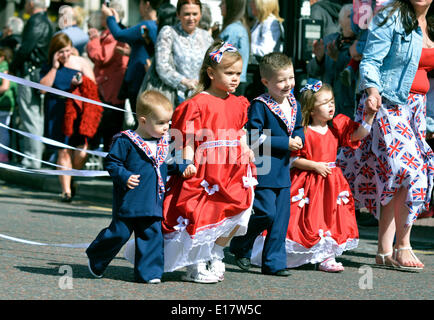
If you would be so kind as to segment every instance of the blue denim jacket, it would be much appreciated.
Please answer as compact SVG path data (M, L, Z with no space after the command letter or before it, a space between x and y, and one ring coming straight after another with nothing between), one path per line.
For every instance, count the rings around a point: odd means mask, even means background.
M243 66L242 73L240 79L241 82L247 82L247 70L250 52L250 44L248 31L246 29L240 21L238 21L229 25L220 33L219 37L220 39L229 43L235 46L239 51L242 57L243 61Z
M384 26L378 28L378 24L383 21L390 11L388 9L376 15L373 19L369 28L368 38L363 53L363 58L360 65L360 89L364 90L371 87L377 88L382 96L393 103L400 104L405 104L417 71L422 50L423 39L421 27L407 35L402 24L399 10L396 10Z

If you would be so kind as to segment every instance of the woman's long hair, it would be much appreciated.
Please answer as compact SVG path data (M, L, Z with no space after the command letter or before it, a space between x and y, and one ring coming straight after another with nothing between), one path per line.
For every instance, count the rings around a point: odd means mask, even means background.
M414 8L410 1L411 0L396 0L391 3L383 8L381 11L391 8L391 9L388 15L379 25L380 27L386 24L389 18L394 14L396 10L400 10L401 21L405 31L408 34L417 29L419 25ZM431 40L434 41L434 7L432 3L431 4L426 17L427 23L428 35Z
M240 21L249 33L251 33L250 32L246 19L246 8L247 0L225 0L226 8L226 14L223 20L222 30L223 30L229 25L235 22Z
M258 13L257 16L257 20L261 23L265 21L270 15L271 14L273 14L279 22L283 22L283 20L279 15L280 9L278 0L251 0L255 2L256 8Z

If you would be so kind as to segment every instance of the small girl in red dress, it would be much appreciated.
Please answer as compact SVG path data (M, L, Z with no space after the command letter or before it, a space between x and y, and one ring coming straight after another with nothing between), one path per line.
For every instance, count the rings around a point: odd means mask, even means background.
M291 189L290 210L291 214L286 239L287 267L292 268L309 263L319 263L319 270L329 272L339 272L344 270L342 264L336 262L335 257L341 255L343 251L355 248L358 244L358 230L355 215L354 200L349 186L340 168L335 165L338 148L344 146L356 149L360 144L360 140L369 134L375 114L365 114L364 124L360 125L341 113L333 119L335 112L334 96L331 87L317 80L310 80L302 90L301 101L303 120L305 128L305 144L302 149L292 153L293 160L291 172ZM261 238L257 238L256 245L260 248ZM252 259L252 264L257 260Z
M205 55L200 74L198 93L177 107L173 115L171 133L176 142L182 140L182 144L174 148L182 149L183 159L192 161L186 172L190 179L174 176L168 181L163 211L163 226L165 253L165 271L171 271L187 266L187 271L184 280L202 283L215 283L224 279L225 264L221 261L224 257L223 249L233 236L245 234L251 212L254 195L254 187L256 180L254 176L253 152L248 148L243 128L247 120L248 99L231 94L239 85L243 62L241 56L235 47L219 40L210 47Z

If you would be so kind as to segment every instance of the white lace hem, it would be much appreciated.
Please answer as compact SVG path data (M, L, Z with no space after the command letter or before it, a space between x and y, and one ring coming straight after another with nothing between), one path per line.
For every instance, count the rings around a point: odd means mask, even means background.
M359 239L354 239L350 238L344 243L340 245L331 237L322 237L317 244L310 248L306 248L297 242L287 239L285 244L287 261L287 268L293 268L310 263L312 264L319 263L332 256L339 256L345 251L355 249L358 245ZM265 236L258 236L255 241L252 251L251 259L251 263L258 266L261 266L262 258L262 251L265 239Z
M233 236L238 236L245 235L252 210L254 195L254 188L250 187L252 194L252 200L248 209L235 216L224 220L217 224L202 227L193 237L183 228L172 233L164 234L164 272L171 272L186 266L215 259L224 259L222 251L220 254L213 250L215 241L219 238L229 236L235 227L240 226ZM134 265L135 247L135 241L132 239L127 242L124 252L124 258Z

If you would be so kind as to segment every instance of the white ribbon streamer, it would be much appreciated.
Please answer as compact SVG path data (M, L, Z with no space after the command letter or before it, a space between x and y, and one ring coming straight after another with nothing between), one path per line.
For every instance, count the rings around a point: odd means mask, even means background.
M300 201L298 205L301 208L303 208L305 204L309 204L309 199L308 197L304 197L304 188L300 188L299 190L299 194L295 196L292 197L292 202L295 202Z
M28 169L14 166L4 163L0 163L0 168L4 168L9 170L28 173L32 173L49 175L64 176L71 176L92 177L96 177L109 176L108 171L85 170L78 170L74 169L66 170L61 170L39 169Z
M67 170L72 169L72 168L67 167L56 164L46 161L32 157L10 148L0 143L0 147L8 151L19 155L26 158L36 161L52 166Z
M203 180L200 185L203 187L208 194L209 195L213 195L214 193L219 191L219 186L216 184L214 184L210 189L209 187L209 183L205 180Z
M87 243L67 244L50 244L37 242L23 239L17 238L2 234L0 234L0 238L1 238L12 241L31 245L46 246L62 247L73 248L87 248L90 244L91 243Z
M189 223L189 219L185 219L181 216L179 216L177 220L178 224L172 228L181 232L186 229L186 228Z
M102 157L108 156L106 152L104 152L93 150L86 150L78 148L73 147L63 143L47 138L43 137L30 133L22 131L17 129L11 128L4 124L0 123L0 127L13 131L27 137L35 140L40 141L46 144L62 148L68 149L75 150Z
M343 201L344 204L347 204L349 201L349 193L348 191L345 191L341 192L338 196L337 200L337 204L340 205L341 205Z
M0 72L0 78L15 82L15 83L34 88L39 90L48 92L57 95L89 103L97 105L119 111L126 112L126 110L122 109L106 104L96 101L83 97L67 92L47 86L34 82L14 76Z

